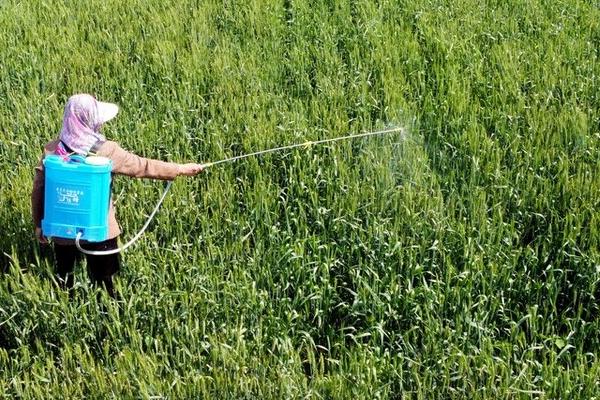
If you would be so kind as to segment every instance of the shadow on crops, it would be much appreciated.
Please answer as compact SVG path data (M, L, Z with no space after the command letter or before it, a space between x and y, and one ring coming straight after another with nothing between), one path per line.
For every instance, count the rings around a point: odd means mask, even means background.
M26 349L33 354L50 354L59 368L61 354L65 347L76 342L84 345L99 359L104 357L103 342L107 335L107 322L103 316L107 314L106 304L113 299L103 298L101 290L95 292L83 286L78 286L70 293L63 290L56 281L49 266L54 263L54 256L50 246L42 246L33 253L32 257L38 267L23 266L23 259L5 255L5 270L0 279L0 346L14 356L18 354L10 352L20 349ZM94 292L98 295L97 301L93 302Z
M41 245L34 241L28 242L26 241L14 242L9 249L3 250L0 256L0 270L2 275L9 273L11 267L18 268L24 273L28 273L33 274L43 281L51 278L55 260L53 250L51 245L45 244Z

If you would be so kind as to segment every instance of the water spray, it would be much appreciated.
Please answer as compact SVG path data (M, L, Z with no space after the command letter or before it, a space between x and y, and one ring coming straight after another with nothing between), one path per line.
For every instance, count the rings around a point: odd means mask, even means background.
M203 169L215 166L221 164L228 163L255 156L262 156L262 155L301 147L308 148L312 146L346 140L350 140L405 131L403 127L395 127L382 130L361 133L326 139L311 141L278 147L227 158L213 162L209 162L202 164ZM137 241L143 234L155 216L171 187L173 181L168 181L162 194L157 204L141 229L133 238L124 245L116 249L101 251L95 251L87 250L81 247L80 240L83 234L79 232L75 239L76 246L81 252L85 254L98 256L115 254L125 250Z

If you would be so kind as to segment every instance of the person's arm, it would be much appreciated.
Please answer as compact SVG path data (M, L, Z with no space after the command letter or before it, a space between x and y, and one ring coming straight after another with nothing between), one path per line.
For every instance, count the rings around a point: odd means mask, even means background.
M33 187L31 197L32 218L36 237L40 243L46 243L47 241L43 236L41 228L41 224L44 214L44 200L45 178L45 174L41 160L35 168L35 174L33 182Z
M172 180L180 175L191 176L195 175L203 170L202 165L193 163L181 164L145 158L136 155L123 149L116 142L108 141L99 150L97 154L111 159L113 163L113 173L125 175L140 178L149 178L167 180Z

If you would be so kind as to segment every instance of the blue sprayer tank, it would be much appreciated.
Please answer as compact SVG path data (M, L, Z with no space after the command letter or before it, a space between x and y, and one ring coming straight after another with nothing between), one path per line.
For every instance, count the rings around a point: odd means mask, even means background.
M49 155L44 158L45 176L45 188L44 217L42 221L42 232L47 237L54 237L70 239L75 239L78 233L82 233L81 240L93 242L105 241L108 237L108 217L110 194L112 162L108 158L100 157L83 157L78 155L66 157L55 155Z

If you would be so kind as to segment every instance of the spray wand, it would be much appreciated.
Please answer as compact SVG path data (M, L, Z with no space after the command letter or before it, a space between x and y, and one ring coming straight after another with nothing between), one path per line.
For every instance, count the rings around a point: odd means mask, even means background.
M270 153L293 149L300 147L310 147L310 146L346 140L362 138L372 136L388 134L403 131L402 127L396 127L383 130L369 132L313 141L277 147L255 152L232 157L213 162L208 162L202 165L203 169L215 166L220 164L227 163L254 156L259 156ZM80 244L82 232L78 233L75 239L76 246L82 253L90 255L109 255L118 253L125 250L138 240L143 234L158 211L167 194L171 187L173 181L168 181L164 190L157 204L143 226L137 234L123 246L117 249L102 251L94 251L83 249Z

